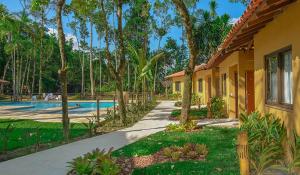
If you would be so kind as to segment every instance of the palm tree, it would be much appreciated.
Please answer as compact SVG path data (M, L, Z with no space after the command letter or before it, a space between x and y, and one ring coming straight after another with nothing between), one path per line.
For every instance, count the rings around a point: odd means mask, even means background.
M145 99L146 89L146 80L152 81L154 77L153 76L152 70L158 61L160 59L164 57L164 53L162 52L155 55L150 58L148 58L145 50L143 49L138 49L134 48L132 44L128 43L128 50L130 54L132 61L135 65L137 68L135 73L138 74L138 82L137 83L135 78L134 89L137 90L137 84L141 84L142 85L143 93L143 101L145 105L146 97ZM153 89L154 84L151 84L151 85Z

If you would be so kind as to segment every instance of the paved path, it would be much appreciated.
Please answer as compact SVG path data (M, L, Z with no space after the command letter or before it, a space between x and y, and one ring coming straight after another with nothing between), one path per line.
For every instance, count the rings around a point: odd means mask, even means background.
M0 163L0 174L3 175L64 175L68 172L67 163L74 158L93 150L97 147L101 149L108 149L113 146L116 149L120 148L126 145L151 134L155 133L164 129L164 127L170 123L168 117L174 108L174 102L161 102L158 106L132 127L107 134L79 141L47 150L36 153L4 162Z

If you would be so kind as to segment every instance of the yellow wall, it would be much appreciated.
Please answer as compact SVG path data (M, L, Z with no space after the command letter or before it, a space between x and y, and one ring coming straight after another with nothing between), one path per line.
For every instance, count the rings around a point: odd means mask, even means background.
M255 58L254 62L255 72L255 105L257 110L261 112L270 113L274 114L283 120L288 127L295 127L300 134L300 21L299 23L300 15L300 2L297 1L286 8L282 14L277 17L257 34L255 35L254 40L255 52L254 54ZM293 87L293 110L271 106L265 105L265 78L264 59L265 55L271 53L287 46L292 46L292 53Z
M226 94L223 98L225 102L226 106L226 110L229 117L232 118L236 118L236 112L238 112L238 114L245 112L246 108L245 107L245 75L246 71L251 70L253 70L253 51L237 51L225 58L225 60L218 65L220 78L219 77L220 88L221 90L222 76L222 75L226 73ZM235 80L234 73L236 72L238 76L238 111L236 111L236 105L235 96L236 98L235 89ZM222 96L221 92L220 93Z
M207 104L208 98L208 77L211 77L212 71L211 69L207 70L203 70L195 72L193 78L193 92L202 98L201 99L202 104ZM203 90L201 94L198 90L198 80L200 79L204 80L202 82Z
M182 95L183 94L184 82L184 76L180 76L182 77L176 77L172 78L172 90L173 94L178 94ZM180 92L177 92L176 89L176 85L175 85L177 81L178 81L182 82L180 84Z

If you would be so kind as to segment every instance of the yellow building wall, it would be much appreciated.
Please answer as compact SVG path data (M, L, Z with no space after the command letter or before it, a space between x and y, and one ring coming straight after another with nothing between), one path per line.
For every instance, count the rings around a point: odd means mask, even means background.
M254 55L253 51L236 51L224 59L224 61L219 64L219 73L220 77L219 80L219 84L220 90L222 87L222 75L226 73L226 91L227 91L225 96L222 96L225 102L226 109L227 115L231 118L236 118L237 114L238 112L238 114L242 113L246 111L246 105L245 88L246 90L245 83L245 77L246 71L251 70L253 70L254 62L253 53ZM237 73L238 89L238 111L236 111L236 105L235 80L235 72ZM220 95L222 95L221 93L220 91Z
M219 64L219 73L221 78L220 79L220 87L223 87L221 86L222 80L222 75L226 73L226 95L221 94L222 97L225 102L225 109L229 118L235 118L235 108L234 93L234 89L233 72L237 70L233 70L236 69L237 69L239 54L238 52L235 52L225 58L225 60Z
M300 2L297 1L286 8L282 14L277 17L257 34L255 35L254 40L255 51L254 52L255 60L254 58L255 78L255 105L257 110L264 113L272 113L281 118L288 127L295 127L299 135L300 133L300 21L299 23L300 15ZM292 46L292 53L293 87L293 108L294 109L290 110L283 108L271 106L265 104L265 78L264 59L265 55L271 53L287 46Z
M201 97L201 103L203 104L207 104L208 98L208 77L211 77L212 73L212 70L210 69L208 70L204 70L198 71L194 73L193 82L194 86L193 87L193 92L199 96ZM199 87L199 83L198 80L200 79L204 80L202 82L203 89L202 94L200 91L199 93L198 85Z
M184 85L184 76L180 76L182 77L173 77L172 80L172 90L173 94L180 94L182 97ZM180 89L179 93L177 90L176 92L176 82L179 81L180 81Z
M238 104L239 115L241 113L245 113L246 111L246 72L249 71L253 71L254 69L254 52L253 50L245 52L240 50L239 55L238 74L238 91L239 89L238 95L239 106Z

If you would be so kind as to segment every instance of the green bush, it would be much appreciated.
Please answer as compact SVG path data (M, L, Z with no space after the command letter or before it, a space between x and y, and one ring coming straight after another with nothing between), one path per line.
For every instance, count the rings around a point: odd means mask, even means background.
M175 132L189 132L194 130L197 129L197 122L193 121L189 121L183 124L171 124L167 125L166 130L166 131Z
M226 115L224 111L225 105L225 101L220 97L212 97L211 102L211 108L212 116L215 118L222 118L226 116Z
M273 165L278 163L278 161L283 159L284 155L283 154L283 149L282 144L284 139L286 135L286 130L284 126L280 121L280 120L273 115L269 114L265 114L263 117L259 112L254 112L253 114L247 115L242 114L240 118L242 123L241 128L242 131L246 131L248 133L249 141L249 151L251 163L252 164L251 168L256 174L260 175L264 174L267 169Z
M88 153L83 156L73 159L73 161L69 163L70 165L71 171L67 174L86 175L115 175L119 174L120 170L119 166L116 164L115 159L111 157L111 151L113 150L110 150L106 153L103 149L101 152L98 148L90 153Z

